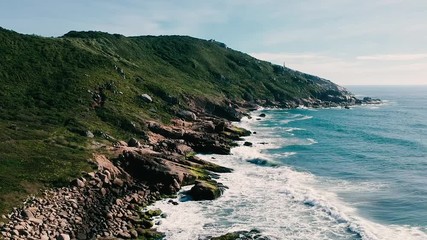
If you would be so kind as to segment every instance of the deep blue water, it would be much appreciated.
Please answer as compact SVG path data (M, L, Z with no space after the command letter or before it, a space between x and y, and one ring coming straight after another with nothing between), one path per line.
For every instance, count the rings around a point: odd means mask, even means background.
M349 87L350 91L361 97L366 96L384 99L384 104L353 107L349 109L334 108L330 109L262 110L251 113L253 117L236 124L256 132L245 140L253 143L253 147L243 146L243 141L229 156L205 155L200 157L235 170L231 173L220 174L218 181L229 187L220 198L214 201L183 201L177 206L168 204L167 200L158 202L155 207L160 207L168 216L158 227L170 240L205 239L232 231L257 229L271 239L347 239L351 240L366 239L427 239L427 86L419 87ZM266 113L266 118L258 118L259 113ZM180 202L181 193L176 200Z

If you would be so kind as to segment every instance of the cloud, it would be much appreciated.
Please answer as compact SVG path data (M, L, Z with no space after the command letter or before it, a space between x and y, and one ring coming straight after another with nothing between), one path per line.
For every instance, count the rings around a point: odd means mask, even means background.
M355 58L358 60L368 60L387 61L410 61L426 59L427 57L427 53L423 54L391 54L377 55L373 55L359 56Z
M197 35L204 26L213 23L222 23L224 20L223 13L217 8L210 7L210 4L199 4L195 3L193 7L198 10L191 9L185 4L176 5L166 1L130 1L130 4L125 6L117 2L111 2L108 8L106 9L109 14L109 21L98 24L95 28L111 32L115 32L127 35L170 35L174 34L183 35Z
M258 52L250 54L254 57L282 65L284 61L287 67L322 77L333 81L342 85L372 85L393 84L397 85L402 84L412 85L427 84L427 54L403 54L389 55L393 57L385 57L385 59L404 59L404 61L392 61L388 60L380 61L372 61L373 56L382 56L378 55L359 57L340 57L315 53L280 53ZM379 60L384 58L378 57Z

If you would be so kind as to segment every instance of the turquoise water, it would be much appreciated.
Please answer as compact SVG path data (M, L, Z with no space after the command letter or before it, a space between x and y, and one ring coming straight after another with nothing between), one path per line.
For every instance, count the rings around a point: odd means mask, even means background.
M257 133L245 139L254 143L253 147L241 146L234 148L231 156L203 155L199 157L234 169L233 173L221 174L218 180L230 188L216 201L183 201L177 206L173 206L164 201L158 202L155 207L159 207L169 215L158 227L160 231L164 231L168 239L203 239L232 231L257 229L272 239L427 239L427 87L352 87L348 89L356 94L384 99L384 105L359 106L348 109L327 109L263 110L253 112L253 119L244 119L238 124ZM261 113L266 113L266 118L256 118Z
M363 216L378 222L389 224L420 226L427 226L427 87L357 87L349 90L364 95L378 97L385 100L385 104L378 106L355 107L350 110L340 109L276 111L265 111L271 117L260 125L267 127L288 127L305 129L300 131L284 132L280 134L283 138L314 139L317 144L303 145L299 144L291 145L268 151L271 154L283 152L293 152L297 154L279 159L281 163L292 166L299 171L308 171L317 176L325 177L331 180L343 180L353 185L368 184L377 191L351 191L337 194L345 201L356 207ZM305 117L311 118L301 121L291 121L284 125L282 119L294 120Z

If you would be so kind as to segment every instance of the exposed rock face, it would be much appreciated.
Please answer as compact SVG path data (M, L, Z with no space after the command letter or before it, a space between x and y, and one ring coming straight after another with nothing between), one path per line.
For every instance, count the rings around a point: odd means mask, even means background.
M379 104L383 102L379 99L374 99L370 97L364 97L361 101L361 103L368 104Z
M126 171L136 179L150 184L155 186L158 190L167 194L172 194L177 192L180 188L180 186L183 182L190 181L191 177L183 173L187 172L177 165L175 169L170 166L166 163L167 160L163 159L159 156L149 155L141 155L130 152L123 153L122 159L120 159L120 163Z

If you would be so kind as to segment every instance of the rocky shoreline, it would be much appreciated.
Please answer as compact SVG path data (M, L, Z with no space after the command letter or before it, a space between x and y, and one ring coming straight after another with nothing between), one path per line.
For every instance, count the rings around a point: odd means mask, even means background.
M21 208L16 208L6 216L2 216L0 227L0 237L7 239L130 239L161 239L163 235L153 230L153 216L160 216L160 211L146 210L146 206L163 197L176 194L185 185L195 185L188 193L196 200L211 200L219 197L226 188L214 179L215 173L232 171L233 170L196 158L195 153L229 154L231 149L241 137L251 135L249 131L233 126L229 120L237 120L258 106L254 104L230 103L227 107L208 113L203 109L195 109L178 112L179 118L173 119L170 125L165 125L155 122L147 122L144 136L139 139L131 139L127 142L114 140L108 150L115 157L108 159L103 155L94 155L92 160L97 166L98 170L86 173L71 182L69 187L47 190L38 196L28 198ZM333 101L323 101L316 99L303 99L282 104L267 102L259 104L269 107L294 108L302 105L308 107L345 107L356 104L378 104L380 100L368 98L356 101L354 97L340 99Z
M205 161L195 156L195 151L207 153L229 154L234 141L251 133L243 129L232 126L227 120L209 115L200 114L195 118L195 113L191 112L191 116L181 115L182 119L173 119L172 125L168 126L153 122L147 122L147 128L146 135L140 139L131 139L127 142L121 141L116 141L108 148L108 152L115 157L108 159L103 155L94 155L92 159L98 169L92 172L86 173L71 182L69 187L46 190L38 196L29 197L20 208L14 208L10 214L2 216L0 230L2 239L130 239L161 239L163 235L152 229L154 224L151 217L160 215L161 211L146 210L146 206L163 197L172 195L177 193L183 185L195 184L189 193L196 200L214 199L220 196L226 187L211 178L214 172L228 172L232 170ZM179 204L174 201L170 204Z

